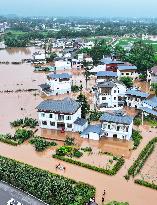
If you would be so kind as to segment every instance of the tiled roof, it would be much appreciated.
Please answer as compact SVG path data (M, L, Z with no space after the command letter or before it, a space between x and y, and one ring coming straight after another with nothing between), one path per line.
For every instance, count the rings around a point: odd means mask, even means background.
M118 70L122 71L125 70L137 70L137 67L135 66L121 65L119 65L118 68Z
M87 122L87 120L82 118L77 118L77 120L73 123L81 126L82 126L86 124Z
M149 114L151 114L155 116L157 116L157 111L151 109L146 107L140 107L139 109Z
M103 87L106 88L113 88L115 85L115 83L111 81L107 81L109 82L98 83L98 85L96 86L103 88Z
M117 77L117 73L116 72L108 71L100 71L98 72L97 72L96 76L99 77L106 77L104 76L113 77Z
M55 79L70 79L72 76L67 73L64 73L60 74L52 74L46 75L50 78Z
M147 99L143 101L142 102L147 104L153 108L157 107L157 97L153 96L155 97L153 97L149 99Z
M132 123L133 117L126 115L124 115L120 113L105 113L101 116L100 121L112 122L121 124L125 124L130 125Z
M56 113L57 113L74 114L81 106L82 105L78 102L70 98L66 98L62 100L47 100L40 103L37 107L38 110L41 111L48 111Z
M101 63L106 64L123 64L123 62L122 61L118 61L114 59L114 60L111 58L104 58L100 60Z
M98 125L90 125L80 134L83 135L87 135L91 132L96 133L99 135L102 133L101 124L96 124Z
M47 89L50 88L50 85L46 84L40 84L42 85L38 85L43 89Z
M147 98L149 95L148 93L142 92L136 89L128 89L126 93L126 95L131 95L139 97Z

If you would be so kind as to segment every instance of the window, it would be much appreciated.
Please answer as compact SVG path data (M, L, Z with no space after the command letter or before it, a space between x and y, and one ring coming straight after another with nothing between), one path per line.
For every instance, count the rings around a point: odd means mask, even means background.
M124 75L124 73L121 74Z
M116 97L114 97L114 100L116 100Z
M41 117L45 117L45 113L41 113Z
M72 124L67 124L67 128L72 128Z
M50 120L50 125L53 126L55 126L55 122L51 122Z
M42 121L42 125L47 125L47 121Z
M110 125L108 125L108 129L110 129Z
M126 128L126 132L128 132L129 128L127 126Z
M129 73L126 73L126 75L129 75Z
M66 120L71 120L71 116L66 116Z
M120 126L117 126L117 131L121 130L120 129Z
M106 100L106 97L102 97L102 100Z
M114 93L116 93L116 90L114 90Z
M53 118L53 114L51 114L50 113L49 118Z

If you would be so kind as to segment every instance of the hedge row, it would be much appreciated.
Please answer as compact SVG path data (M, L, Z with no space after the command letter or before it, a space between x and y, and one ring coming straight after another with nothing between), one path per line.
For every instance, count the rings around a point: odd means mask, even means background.
M19 144L18 141L14 141L16 140L6 138L6 135L0 135L0 141L4 143L11 144L9 145L17 146Z
M137 179L133 182L135 182L137 184L147 187L157 190L157 185L156 184L147 182L143 180Z
M157 137L153 139L152 139L141 152L140 154L131 167L129 168L128 173L129 176L133 176L133 177L137 175L140 171L142 167L143 167L145 162L153 151L155 147L155 145L157 142Z
M119 158L116 160L118 160L116 164L114 166L112 170L108 170L103 168L101 168L91 165L75 160L70 158L65 158L67 157L57 155L53 155L53 158L55 158L66 162L80 166L86 168L99 172L104 174L111 175L115 175L120 169L123 165L125 161L123 158Z
M22 129L18 129L13 136L10 134L0 135L0 141L5 143L10 144L14 146L20 145L21 144L26 140L33 136L33 131L31 130Z
M55 205L53 204L60 205L83 205L88 202L90 198L94 197L95 193L95 188L87 184L75 181L64 177L59 175L53 174L47 171L42 170L20 162L4 157L0 156L0 179L36 197L41 200L50 205Z

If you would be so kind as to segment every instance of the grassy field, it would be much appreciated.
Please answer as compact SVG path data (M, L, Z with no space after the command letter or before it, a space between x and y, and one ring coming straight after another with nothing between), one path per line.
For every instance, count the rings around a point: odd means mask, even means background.
M123 38L122 39L115 41L117 42L113 44L117 45L122 46L127 46L132 44L137 41L142 40L141 38ZM157 41L145 40L142 41L147 44L152 44L153 47L156 52L157 52Z

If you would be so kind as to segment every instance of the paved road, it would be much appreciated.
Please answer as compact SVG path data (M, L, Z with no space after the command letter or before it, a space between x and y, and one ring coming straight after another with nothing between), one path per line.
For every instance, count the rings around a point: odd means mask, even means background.
M45 205L45 204L30 196L29 196L25 193L5 183L1 182L0 183L0 205L7 205L7 202L12 198L13 198L17 201L22 203L24 205Z

